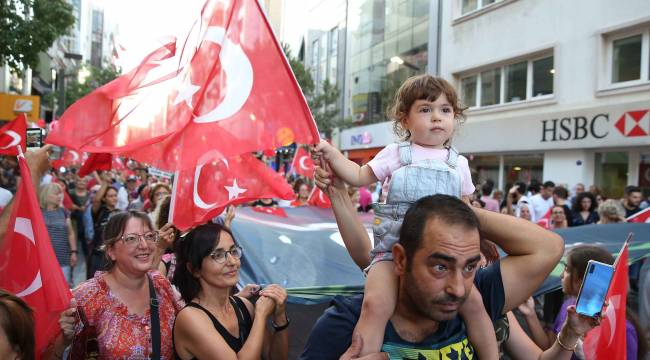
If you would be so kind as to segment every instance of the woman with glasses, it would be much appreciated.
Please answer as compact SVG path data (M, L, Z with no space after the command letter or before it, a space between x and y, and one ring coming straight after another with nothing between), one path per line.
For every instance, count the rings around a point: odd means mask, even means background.
M134 358L173 359L172 329L175 316L181 306L177 302L168 280L157 272L150 272L159 254L158 244L160 236L158 232L154 231L150 219L146 214L135 211L117 213L110 217L104 231L104 242L103 246L108 264L107 272L97 272L94 277L81 284L72 291L74 296L70 308L62 313L59 321L63 330L63 336L58 342L54 354L61 355L65 347L72 344L70 358L75 359L85 359L93 342L99 359L129 359Z
M187 306L178 313L173 331L175 352L179 359L232 359L245 358L288 359L288 335L287 330L289 323L285 310L287 294L285 290L277 285L270 285L258 292L259 297L255 304L245 298L231 295L231 290L238 282L242 251L229 230L217 224L209 223L193 229L177 244L177 264L174 276L174 282ZM270 318L273 330L267 332L267 323Z

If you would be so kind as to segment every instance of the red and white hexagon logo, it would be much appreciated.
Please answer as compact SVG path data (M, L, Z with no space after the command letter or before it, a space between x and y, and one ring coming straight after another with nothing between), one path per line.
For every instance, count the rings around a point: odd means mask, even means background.
M626 112L619 118L615 124L615 126L624 136L629 137L647 136L650 135L650 109L646 109L644 110L639 110Z

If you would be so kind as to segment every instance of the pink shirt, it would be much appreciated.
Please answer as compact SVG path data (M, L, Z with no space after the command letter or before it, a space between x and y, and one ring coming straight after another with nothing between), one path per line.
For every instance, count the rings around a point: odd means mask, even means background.
M371 168L378 180L382 182L391 176L394 171L401 167L399 155L399 147L397 143L393 143L388 145L377 154L367 165ZM439 161L446 162L449 152L447 149L435 149L423 147L416 144L411 144L411 152L412 162L430 159L441 160ZM457 161L457 169L460 174L461 182L461 191L462 195L470 195L475 192L475 187L471 179L471 175L467 159L463 156L459 155Z

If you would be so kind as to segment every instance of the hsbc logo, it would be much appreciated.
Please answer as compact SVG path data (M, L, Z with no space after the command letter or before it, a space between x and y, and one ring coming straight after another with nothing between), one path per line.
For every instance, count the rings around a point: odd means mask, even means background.
M644 110L639 110L626 112L616 121L615 126L624 137L633 137L646 136L650 135L650 109L646 109Z

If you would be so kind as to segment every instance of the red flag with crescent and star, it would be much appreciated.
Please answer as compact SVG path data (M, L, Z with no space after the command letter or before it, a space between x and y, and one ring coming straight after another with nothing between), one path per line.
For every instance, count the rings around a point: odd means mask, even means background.
M92 172L97 170L101 170L106 171L111 170L113 163L113 155L106 153L91 153L88 158L81 167L78 172L79 177L84 177Z
M57 168L64 167L68 168L71 167L78 167L82 165L86 161L88 157L87 153L72 149L68 148L65 148L62 153L59 159L51 162L53 167L59 169Z
M313 161L309 152L302 146L298 146L292 164L293 169L296 174L310 178L313 178L315 169L315 165Z
M543 217L536 222L537 224L538 225L546 229L550 229L551 221L551 216L552 208L548 210Z
M286 59L257 1L237 0L207 0L200 16L178 52L174 43L149 56L135 72L108 84L75 103L63 116L47 141L55 144L70 146L86 151L118 153L161 169L172 171L194 168L200 159L211 150L217 150L219 157L226 159L240 154L285 146L295 142L314 145L319 139L318 131L306 101ZM86 97L100 98L101 106L97 106ZM102 113L100 119L92 121L98 112Z
M235 205L263 198L278 198L288 200L295 198L292 189L283 176L275 172L251 154L247 153L226 159L208 156L200 160L199 164L195 169L177 171L175 175L169 215L170 221L179 229L183 231L188 229L195 225L201 224L218 215L230 204Z
M23 152L26 151L26 117L24 113L21 113L13 120L8 123L0 129L0 155L9 155L18 156L17 144L21 146Z
M626 333L626 307L628 284L628 276L629 240L632 236L629 236L617 258L612 282L609 289L606 297L608 305L601 317L602 318L600 326L587 333L584 342L583 348L587 359L618 359L625 360L627 354Z
M36 345L37 359L45 347L61 331L58 321L61 312L66 309L72 296L53 250L42 213L31 180L31 176L24 157L20 155L18 159L22 180L18 187L11 216L2 248L0 252L0 287L22 298L34 310Z
M650 223L650 207L643 210L636 213L636 214L632 215L625 220L630 223Z
M330 200L329 197L324 194L319 188L315 186L308 200L308 204L311 206L316 206L322 208L331 208L332 205Z

